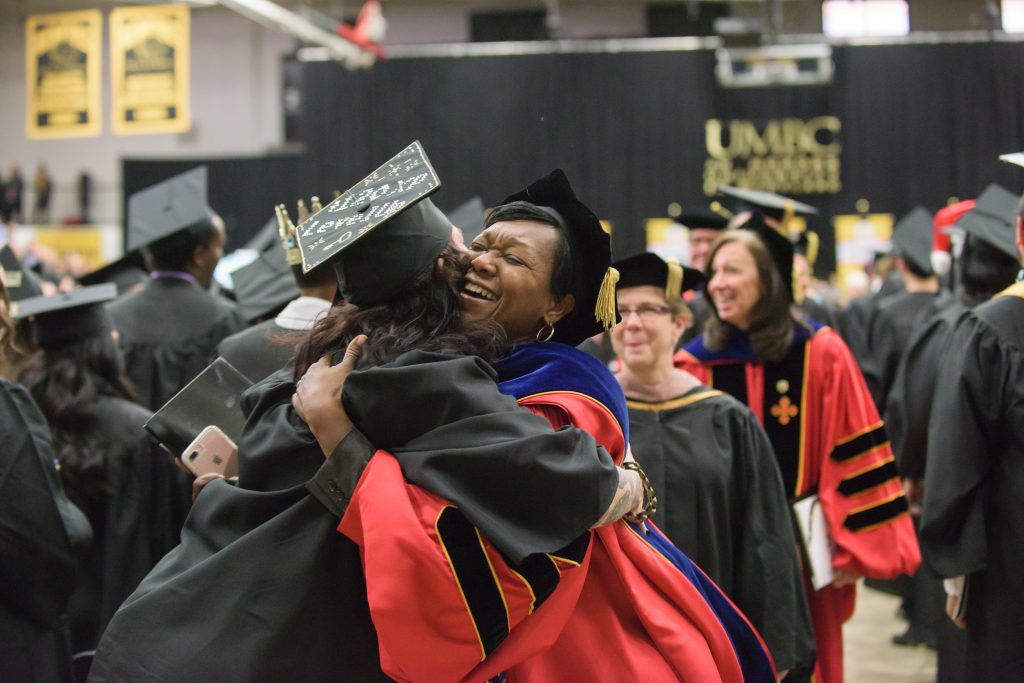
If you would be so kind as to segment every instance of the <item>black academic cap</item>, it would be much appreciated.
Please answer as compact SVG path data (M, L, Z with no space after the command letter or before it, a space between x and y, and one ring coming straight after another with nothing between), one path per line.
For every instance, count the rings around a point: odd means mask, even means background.
M684 210L675 220L687 228L692 229L717 230L716 231L724 230L728 224L728 219L723 215L708 208L702 207L695 207Z
M818 211L815 207L783 196L775 193L729 186L719 186L719 191L723 194L739 200L752 210L760 212L767 216L782 221L788 212L791 215L818 215Z
M584 340L609 328L618 322L614 292L618 274L611 266L610 237L603 229L597 216L577 198L564 172L559 168L543 178L532 183L525 189L506 198L502 204L518 201L529 202L545 210L561 227L570 244L574 269L583 291L570 292L575 296L575 308L556 324L553 340L576 346Z
M664 289L666 300L671 301L681 297L682 293L700 286L706 278L701 271L683 266L674 258L665 261L656 254L648 252L635 255L616 262L612 265L619 273L618 290L639 286L652 286Z
M133 287L147 281L149 277L144 260L140 252L130 252L122 257L78 278L79 285L88 286L109 282L116 285L119 293L122 294Z
M127 251L133 251L186 229L207 224L213 215L213 210L207 205L207 167L200 166L133 194L128 201Z
M485 228L485 206L483 200L479 197L474 197L453 210L447 213L447 217L453 225L461 229L463 233L463 238L467 246L482 233Z
M894 227L892 241L895 249L902 258L912 264L920 271L929 274L933 273L930 258L933 242L933 229L934 215L923 207L918 206L898 221Z
M23 300L12 305L12 317L18 319L35 318L36 340L41 349L51 349L74 344L87 339L109 336L113 329L111 317L104 304L117 297L117 287L111 282L60 293L47 297L41 296Z
M242 248L262 253L276 247L279 243L279 239L278 220L276 215L273 215Z
M763 218L759 213L755 213L741 228L756 233L765 245L781 277L790 300L795 300L794 293L793 263L794 245L787 237L765 223Z
M20 301L32 297L41 296L42 292L34 273L24 268L20 261L8 245L4 245L0 252L0 265L4 270L4 285L8 293L9 300L13 302Z
M997 184L991 184L979 196L973 209L962 216L957 223L966 233L989 244L1014 259L1018 258L1016 243L1015 218L1020 197Z
M247 321L253 321L275 312L300 295L290 267L287 263L283 249L277 247L264 253L251 263L231 273L234 290L241 312Z
M322 263L332 262L338 277L340 295L356 306L365 307L385 303L404 291L432 267L451 237L452 224L427 197L440 187L440 182L419 142L416 141L299 226L297 230L304 272L308 272Z

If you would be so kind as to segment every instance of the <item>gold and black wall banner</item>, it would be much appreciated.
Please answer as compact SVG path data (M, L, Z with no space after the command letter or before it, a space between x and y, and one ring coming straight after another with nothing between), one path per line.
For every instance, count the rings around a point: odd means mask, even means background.
M191 126L189 74L190 20L189 9L185 6L118 7L110 12L112 115L112 131L117 134L137 134L186 132Z
M740 119L710 119L705 122L705 145L707 157L703 168L703 188L706 195L713 196L722 185L747 187L784 194L838 194L842 188L840 173L840 145L841 121L836 116L819 116L810 119L788 118L759 121Z
M26 135L33 139L99 135L102 128L101 96L102 16L98 9L30 16L26 21L27 106Z

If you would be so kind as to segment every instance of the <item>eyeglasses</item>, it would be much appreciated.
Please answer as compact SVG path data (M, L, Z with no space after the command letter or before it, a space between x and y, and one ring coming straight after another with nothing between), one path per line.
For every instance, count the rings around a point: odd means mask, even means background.
M654 320L659 316L672 313L672 309L668 306L661 306L647 304L632 308L626 308L622 307L618 308L618 314L624 323L631 314L636 313L642 321L647 322Z

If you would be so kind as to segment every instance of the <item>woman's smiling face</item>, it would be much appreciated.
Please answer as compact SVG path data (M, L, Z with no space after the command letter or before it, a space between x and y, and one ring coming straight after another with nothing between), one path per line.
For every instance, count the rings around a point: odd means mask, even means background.
M511 342L531 339L544 324L552 324L572 310L574 299L572 295L563 296L560 301L552 292L552 282L556 253L562 238L557 228L537 221L518 220L495 222L470 244L469 263L462 292L460 296L466 320L493 320L502 326Z
M714 253L709 270L710 279L706 285L706 291L714 306L720 319L743 330L749 329L752 313L761 296L761 284L757 265L753 256L747 247L739 241L733 241L722 245Z

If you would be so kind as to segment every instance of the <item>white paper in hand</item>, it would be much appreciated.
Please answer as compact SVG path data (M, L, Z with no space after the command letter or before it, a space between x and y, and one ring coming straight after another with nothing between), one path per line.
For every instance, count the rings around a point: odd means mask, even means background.
M831 545L826 519L820 501L819 496L815 494L801 499L794 503L792 508L798 526L812 585L816 591L834 582Z

